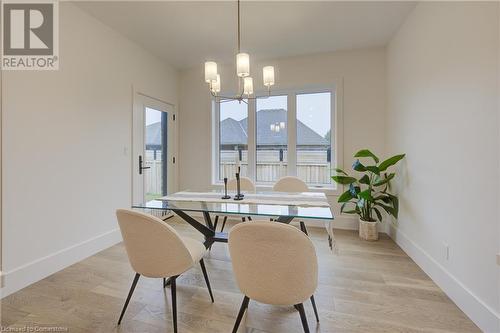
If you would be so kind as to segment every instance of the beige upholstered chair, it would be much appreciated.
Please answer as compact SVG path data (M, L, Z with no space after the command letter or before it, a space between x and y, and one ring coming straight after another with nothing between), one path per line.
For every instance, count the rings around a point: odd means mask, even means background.
M163 286L167 285L165 277L170 277L169 281L171 285L174 332L177 332L176 285L176 280L178 276L191 268L198 262L200 263L212 302L214 301L209 281L203 259L206 249L202 242L189 238L182 237L171 227L161 220L153 216L131 210L119 209L116 214L128 257L131 265L136 274L118 322L120 324L138 280L141 275L151 278L163 278Z
M273 191L280 192L305 192L309 191L309 189L306 183L300 179L296 177L291 176L287 176L280 179L275 183L273 187Z
M256 191L256 187L252 180L250 178L246 177L240 177L240 190L243 191L254 192ZM237 183L236 179L231 179L229 180L228 181L228 190L235 191L237 190Z
M256 191L256 187L252 180L250 178L246 177L240 177L240 190L244 192L249 192L253 193ZM227 215L217 215L215 218L214 226L216 230L216 228L220 217L223 217L223 221L221 229L221 233L223 231L228 217ZM228 181L228 183L227 187L229 191L236 191L237 189L237 183L236 179L232 179ZM242 216L242 221L245 222L247 218L243 217ZM253 219L249 216L248 215L248 220L252 220Z
M305 182L299 178L291 176L287 176L280 179L275 183L273 187L273 191L280 192L299 193L304 192L308 192L309 188ZM303 232L308 233L305 223L302 221L300 221L300 227Z
M250 299L263 303L274 305L293 305L299 311L304 331L309 332L308 326L303 304L307 299L311 299L316 317L319 322L313 294L317 287L318 271L317 259L314 246L307 235L290 225L279 223L274 223L255 221L257 222L239 224L232 228L229 235L229 249L236 281L241 291L245 295L233 331L237 331L242 318L247 308Z

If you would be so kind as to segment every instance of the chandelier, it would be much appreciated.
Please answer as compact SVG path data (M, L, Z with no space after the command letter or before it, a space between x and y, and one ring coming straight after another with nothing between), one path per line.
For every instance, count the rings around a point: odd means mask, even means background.
M237 19L238 24L237 37L237 48L238 52L236 55L236 72L238 83L238 93L234 96L222 96L219 94L221 91L221 80L217 70L217 63L213 61L209 61L205 62L205 82L208 83L210 92L213 97L218 97L225 100L236 100L240 102L250 99L255 99L253 85L253 79L250 75L250 58L248 53L241 52L240 43L241 45L240 18L240 0L237 0ZM271 88L275 83L274 66L265 66L263 69L263 83L267 90L268 95L269 97Z

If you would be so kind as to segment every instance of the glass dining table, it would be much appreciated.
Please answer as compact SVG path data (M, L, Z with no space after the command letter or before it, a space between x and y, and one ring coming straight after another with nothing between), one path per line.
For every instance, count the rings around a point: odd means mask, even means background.
M222 199L224 193L218 190L204 191L193 191L189 190L171 194L165 197L141 203L133 204L131 208L152 211L171 211L204 235L205 239L204 245L208 248L215 242L228 242L228 234L223 232L217 232L212 221L211 215L239 216L244 217L260 217L267 220L271 218L276 222L289 224L295 219L299 219L302 231L308 233L303 220L323 220L327 228L330 247L332 247L333 234L330 234L330 225L334 218L329 204L324 193L312 192L297 193L265 192L246 193L242 200L234 200L235 193L228 193L231 199ZM199 216L201 212L203 216L203 223L192 216Z

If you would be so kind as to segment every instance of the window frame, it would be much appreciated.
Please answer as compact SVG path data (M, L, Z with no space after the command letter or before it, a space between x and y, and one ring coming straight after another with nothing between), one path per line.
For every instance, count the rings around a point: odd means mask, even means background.
M331 93L331 122L330 126L332 154L332 168L343 168L343 80L339 79L327 84L311 85L299 88L292 87L276 90L273 89L271 96L287 96L287 108L288 162L287 175L296 176L297 172L297 112L296 105L297 95L303 94L324 93ZM220 98L212 98L212 186L219 187L223 185L223 181L219 179L220 119ZM255 181L256 179L256 107L256 100L248 100L248 177ZM333 183L331 184L308 184L309 190L315 192L323 192L329 195L338 195L343 192L344 186ZM256 182L257 190L268 190L272 189L273 184L268 182ZM256 97L266 97L267 93L264 91L256 91Z

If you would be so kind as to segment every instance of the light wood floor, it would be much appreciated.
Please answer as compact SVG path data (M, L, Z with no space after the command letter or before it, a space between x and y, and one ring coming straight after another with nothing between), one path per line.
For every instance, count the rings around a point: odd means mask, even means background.
M337 230L336 237L339 247L339 256L333 255L329 250L325 232L321 229L309 228L318 253L320 274L318 290L315 295L321 322L316 324L310 303L305 304L311 332L478 332L479 330L464 314L394 242L383 234L380 241L373 243L359 241L356 232ZM164 291L161 280L141 278L120 328L115 326L133 277L123 245L119 244L61 271L2 300L1 317L2 326L22 327L27 326L53 326L66 327L72 332L172 332L170 293L168 289ZM198 332L202 333L231 332L242 298L233 277L227 244L215 244L205 260L214 293L215 303L211 303L199 266L179 278L177 285L178 291L179 333ZM292 307L275 307L251 302L239 332L256 333L302 332L299 315ZM196 231L182 222L172 221L172 225L183 234L199 237Z

